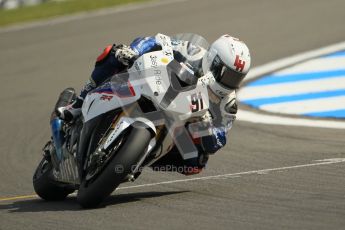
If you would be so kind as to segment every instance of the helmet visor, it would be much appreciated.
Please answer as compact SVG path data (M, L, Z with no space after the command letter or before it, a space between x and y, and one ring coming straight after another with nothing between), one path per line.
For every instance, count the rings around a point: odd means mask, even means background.
M217 82L224 87L228 89L238 89L240 84L246 75L244 74L236 71L227 66L219 57L218 55L217 55L211 65L210 70L213 74Z

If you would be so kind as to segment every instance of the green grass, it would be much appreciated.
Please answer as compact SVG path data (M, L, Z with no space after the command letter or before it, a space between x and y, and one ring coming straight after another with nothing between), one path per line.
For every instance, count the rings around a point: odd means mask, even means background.
M65 0L67 1L55 2L57 1L43 3L43 4L33 6L29 6L11 10L0 10L0 26L4 26L16 23L22 23L36 20L43 19L80 12L87 11L91 11L97 9L111 7L122 4L125 4L135 2L143 2L148 0Z

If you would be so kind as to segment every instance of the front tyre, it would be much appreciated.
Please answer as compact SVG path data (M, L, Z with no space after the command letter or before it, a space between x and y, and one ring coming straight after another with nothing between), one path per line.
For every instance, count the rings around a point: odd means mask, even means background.
M137 164L143 155L151 139L151 135L150 131L142 127L142 128L134 126L127 135L120 148L98 176L93 181L87 181L84 177L81 183L77 196L77 199L80 205L85 208L95 208L108 196L115 190L128 174L130 174L133 166Z
M52 172L52 165L50 161L45 158L47 157L43 157L36 170L33 177L33 186L35 191L38 196L45 200L49 201L53 201L64 200L67 196L69 194L73 192L75 188L71 188L66 185L61 185L57 182L54 180Z

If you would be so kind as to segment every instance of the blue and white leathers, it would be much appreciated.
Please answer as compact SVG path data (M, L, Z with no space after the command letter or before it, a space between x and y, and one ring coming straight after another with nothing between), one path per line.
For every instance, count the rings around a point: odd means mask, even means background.
M146 53L151 51L156 47L159 45L156 40L155 37L138 37L140 38L136 38L130 45L131 49L132 49L140 56Z
M97 63L94 70L92 74L90 83L84 89L81 96L85 97L87 93L103 82L103 81L116 73L121 71L127 67L117 60L114 54L111 52L101 63ZM213 134L207 137L203 137L202 140L205 151L212 153L216 152L226 144L226 130L222 127L218 127L216 126L211 129ZM157 41L156 37L139 37L134 40L130 45L131 49L135 51L139 57L146 53L156 50L160 47L159 41ZM186 55L191 56L189 59L193 56L197 60L203 57L203 53L199 52L190 52L190 47L187 42L174 41L172 45L173 50L175 55L177 54L184 56ZM137 100L132 97L128 101ZM199 65L195 65L196 68ZM200 50L197 46L196 48ZM189 54L193 53L193 55Z

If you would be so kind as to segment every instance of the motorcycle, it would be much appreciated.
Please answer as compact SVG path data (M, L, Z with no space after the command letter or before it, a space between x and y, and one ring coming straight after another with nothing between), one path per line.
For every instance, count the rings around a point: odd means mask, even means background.
M208 50L208 45L205 39L196 34L183 34L172 37L157 33L156 38L162 49L140 56L129 69L122 73L116 74L86 96L82 108L82 115L72 123L65 123L53 112L50 121L52 132L52 138L43 149L43 157L36 170L33 177L33 185L36 192L40 197L46 200L62 200L77 189L77 201L83 208L91 208L96 207L122 183L136 180L144 167L148 167L168 153L172 146L177 146L183 159L191 159L197 157L198 153L190 136L191 130L184 128L192 121L197 121L209 112L211 92L208 88L208 84L215 80L212 75L196 76L192 69L188 57L181 61L174 56L173 43L177 41L187 42L192 46ZM77 97L73 88L67 88L61 93L53 111L57 108L71 103ZM198 131L193 132L197 135Z

